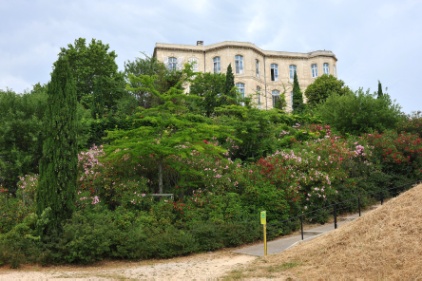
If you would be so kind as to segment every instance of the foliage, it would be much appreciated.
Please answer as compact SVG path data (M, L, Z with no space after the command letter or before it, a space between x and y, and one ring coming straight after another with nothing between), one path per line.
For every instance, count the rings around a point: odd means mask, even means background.
M41 88L39 91L22 95L18 95L10 91L0 91L0 120L1 124L0 129L0 185L6 187L10 192L15 193L17 189L17 184L21 175L38 172L38 162L42 153L42 146L41 133L43 130L42 120L44 115L44 111L47 101L45 92Z
M148 56L144 54L145 58L137 58L133 61L126 61L124 65L125 69L124 72L127 83L127 88L132 95L136 98L138 105L145 108L149 108L158 104L160 100L154 95L147 90L142 88L142 81L138 78L140 75L155 76L154 85L158 90L160 92L166 92L173 86L175 86L175 82L181 77L181 71L169 71L157 58Z
M378 83L378 87L377 94L377 98L382 98L384 94L382 88L381 82L379 80Z
M51 207L52 213L50 224L44 229L42 234L49 235L60 231L62 221L71 217L74 207L76 189L77 167L77 129L76 108L77 106L75 82L70 70L69 64L66 58L59 58L55 65L47 91L48 97L47 109L45 119L45 136L43 144L43 155L40 162L40 173L39 184L36 195L37 201L37 214L40 216L47 207Z
M299 84L296 72L296 70L294 74L293 89L293 100L292 105L294 114L295 113L299 113L303 111L304 110L303 95L301 90Z
M145 89L160 100L160 105L152 108L145 109L141 108L138 113L131 117L133 126L130 130L115 130L108 133L107 139L113 142L108 146L109 158L112 161L121 161L118 159L125 159L134 165L143 161L149 162L148 166L155 166L158 172L158 185L154 192L164 193L163 177L164 167L178 162L180 158L188 158L193 150L215 154L221 153L224 151L221 147L208 145L207 141L217 137L229 136L230 131L223 126L218 126L211 124L209 120L199 115L188 113L188 109L186 106L189 96L184 94L183 91L177 88L172 88L165 93L161 93L155 88L154 77L140 75L139 78L143 83L141 89Z
M382 98L376 98L367 91L366 93L360 89L354 94L349 94L341 96L336 94L329 96L324 104L320 104L316 110L316 114L320 117L323 123L330 124L332 128L338 131L342 134L349 134L358 135L364 133L368 133L377 131L382 132L388 129L392 129L396 127L401 117L400 107L393 102L386 93Z
M18 268L22 263L37 262L40 252L39 241L39 237L35 236L36 214L28 215L23 222L16 224L7 234L0 234L0 265L9 264L13 268Z
M408 133L403 132L399 134L393 131L388 131L383 134L375 133L377 134L369 134L365 136L368 141L368 143L374 147L373 152L376 156L378 162L377 164L381 166L381 171L386 174L395 177L399 175L404 175L411 181L413 181L421 178L422 172L421 168L422 166L422 140L420 136L416 134ZM396 185L400 185L400 181L404 181L402 177L399 177L399 182L395 182L392 178L388 186Z
M77 96L79 102L85 97L85 102L88 108L95 107L95 102L101 100L110 110L113 106L115 101L119 96L124 86L123 74L118 73L118 67L115 61L117 54L113 51L109 51L109 44L104 44L99 40L92 39L88 46L85 38L79 38L75 40L74 45L68 44L67 48L62 48L58 57L66 57L69 62L72 74L76 82Z
M190 86L190 95L195 95L201 98L198 103L199 111L205 115L205 116L210 117L214 114L215 108L224 105L224 99L225 91L224 93L226 77L222 74L198 73L193 80Z
M397 127L397 132L406 132L419 135L419 137L422 137L422 112L420 111L416 111L418 112L414 112L411 114L402 116Z
M235 87L234 76L232 69L231 64L229 64L226 71L225 81L224 92L225 95L230 96L232 92L234 87Z
M336 78L335 76L325 74L315 79L313 83L309 85L305 91L305 94L307 98L307 104L312 107L325 102L327 98L333 95L339 95L339 96L351 94L352 92L344 83L343 81Z

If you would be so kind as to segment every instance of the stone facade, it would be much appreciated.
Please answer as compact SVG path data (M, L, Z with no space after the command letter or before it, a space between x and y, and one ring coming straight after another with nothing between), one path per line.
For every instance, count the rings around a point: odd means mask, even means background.
M235 77L235 83L241 93L252 98L252 102L259 108L266 109L272 109L280 93L285 95L287 106L287 111L291 111L292 99L293 73L296 71L302 92L319 76L325 73L336 76L336 65L337 59L332 51L320 50L307 53L276 51L270 51L264 50L251 43L227 41L206 46L199 40L196 45L187 45L156 43L153 56L165 64L171 69L182 69L184 64L189 62L194 64L194 70L199 72L224 73L230 63Z

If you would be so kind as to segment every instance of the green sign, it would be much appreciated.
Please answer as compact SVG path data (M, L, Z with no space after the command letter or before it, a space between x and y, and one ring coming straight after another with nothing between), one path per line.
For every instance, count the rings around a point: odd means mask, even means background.
M260 216L260 218L261 224L265 225L266 223L266 211L261 211Z

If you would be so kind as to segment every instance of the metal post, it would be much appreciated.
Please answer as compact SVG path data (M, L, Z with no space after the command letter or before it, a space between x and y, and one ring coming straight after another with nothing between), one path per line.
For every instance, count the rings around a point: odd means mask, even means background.
M359 218L361 215L361 207L360 196L358 196L358 206Z
M333 208L334 222L334 228L337 229L337 214L336 205L334 204Z
M266 229L266 224L263 224L264 244L264 256L267 256L267 244Z
M304 240L304 236L303 225L303 215L300 216L301 230L301 236L302 240Z

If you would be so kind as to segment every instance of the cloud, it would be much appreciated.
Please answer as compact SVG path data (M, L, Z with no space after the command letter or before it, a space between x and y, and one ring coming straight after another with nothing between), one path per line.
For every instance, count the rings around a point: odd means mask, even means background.
M107 0L83 0L63 1L41 0L0 1L0 11L4 28L0 29L0 36L5 39L0 41L0 88L13 87L18 92L38 82L44 83L48 82L53 64L60 49L80 37L90 40L95 38L110 46L118 55L116 62L122 71L124 61L133 60L143 52L151 55L156 42L194 44L198 40L203 40L208 44L229 40L252 42L263 49L304 52L322 49L332 50L338 57L338 77L354 88L375 88L379 78L390 90L390 94L409 111L422 107L414 91L414 81L418 81L419 63L422 59L419 53L422 46L420 33L422 6L421 0L403 0L399 2L392 0L357 1L335 0L307 1L271 0L245 0L241 1L229 0L176 0L150 1L128 0L117 1Z

